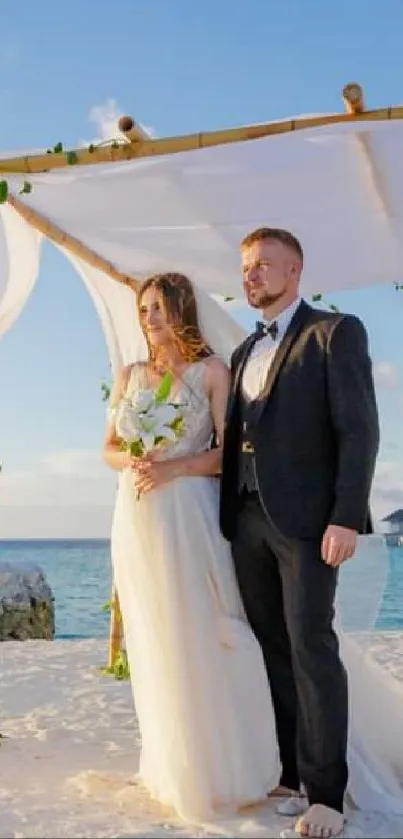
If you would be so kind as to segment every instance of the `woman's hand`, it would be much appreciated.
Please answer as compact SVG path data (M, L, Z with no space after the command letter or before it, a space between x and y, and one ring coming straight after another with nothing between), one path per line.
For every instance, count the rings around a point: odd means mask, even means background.
M135 474L135 486L138 496L142 495L179 477L180 473L177 461L168 461L170 460L161 461L155 460L151 455L135 461L133 461L132 468Z

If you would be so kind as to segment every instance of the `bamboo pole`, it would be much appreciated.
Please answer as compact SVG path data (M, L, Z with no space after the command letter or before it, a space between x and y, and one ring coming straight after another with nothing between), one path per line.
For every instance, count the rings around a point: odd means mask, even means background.
M122 116L119 120L118 125L119 129L125 136L129 142L134 143L150 139L150 137L144 129L130 116Z
M123 634L123 624L118 594L114 580L112 584L111 597L110 628L109 633L108 662L108 667L114 667L119 654L122 648Z
M123 635L123 625L119 602L118 593L115 584L112 585L111 606L111 613L109 637L108 660L108 667L113 668L122 647Z
M345 85L343 89L343 96L346 112L355 116L364 112L365 110L364 94L361 85L355 82L352 82Z
M12 158L0 159L0 174L29 174L42 173L72 165L87 165L127 161L132 159L173 154L237 142L242 142L312 128L351 122L396 120L403 119L403 106L398 106L354 113L346 113L323 116L306 117L278 122L165 138L140 140L133 142L114 143L95 147L91 150L83 148L64 152L23 156Z
M103 272L113 279L130 288L135 292L140 284L139 280L121 272L109 261L100 256L79 240L63 231L55 225L48 219L37 211L25 205L22 201L10 193L8 197L8 202L25 221L57 245L61 246L70 252L82 259L93 267Z

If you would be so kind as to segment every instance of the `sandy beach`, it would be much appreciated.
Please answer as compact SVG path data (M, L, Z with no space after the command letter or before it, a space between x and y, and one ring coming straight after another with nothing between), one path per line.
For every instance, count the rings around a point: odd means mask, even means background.
M273 802L250 810L247 818L242 820L242 833L237 832L236 821L203 828L186 825L154 802L136 782L140 743L129 683L117 681L99 672L106 660L107 646L104 640L39 642L4 642L0 647L0 729L4 737L0 746L0 837L20 839L27 837L175 837L244 836L277 837L287 821L275 814ZM362 641L378 661L403 683L403 633L389 632L362 636ZM349 824L346 835L366 837L398 837L403 835L403 819L387 819L370 813L348 812Z

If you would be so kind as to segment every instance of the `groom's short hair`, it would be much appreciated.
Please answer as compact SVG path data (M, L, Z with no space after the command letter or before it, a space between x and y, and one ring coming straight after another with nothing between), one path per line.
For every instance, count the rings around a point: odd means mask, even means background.
M302 263L304 259L303 250L299 240L290 232L284 229L279 228L261 227L246 235L241 242L241 249L249 247L259 241L271 240L280 242L295 251L298 255Z

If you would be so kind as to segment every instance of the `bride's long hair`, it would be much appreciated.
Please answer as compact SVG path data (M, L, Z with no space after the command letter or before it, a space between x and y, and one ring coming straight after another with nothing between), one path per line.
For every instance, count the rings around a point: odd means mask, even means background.
M196 299L191 281L182 273L168 272L153 275L145 280L140 289L137 296L137 304L140 323L142 323L141 308L143 295L148 288L153 287L160 293L162 303L167 320L173 332L174 340L181 355L187 363L193 363L211 355L212 351L203 337L199 325ZM146 332L144 332L147 343L150 363L156 363L156 350L148 340Z

